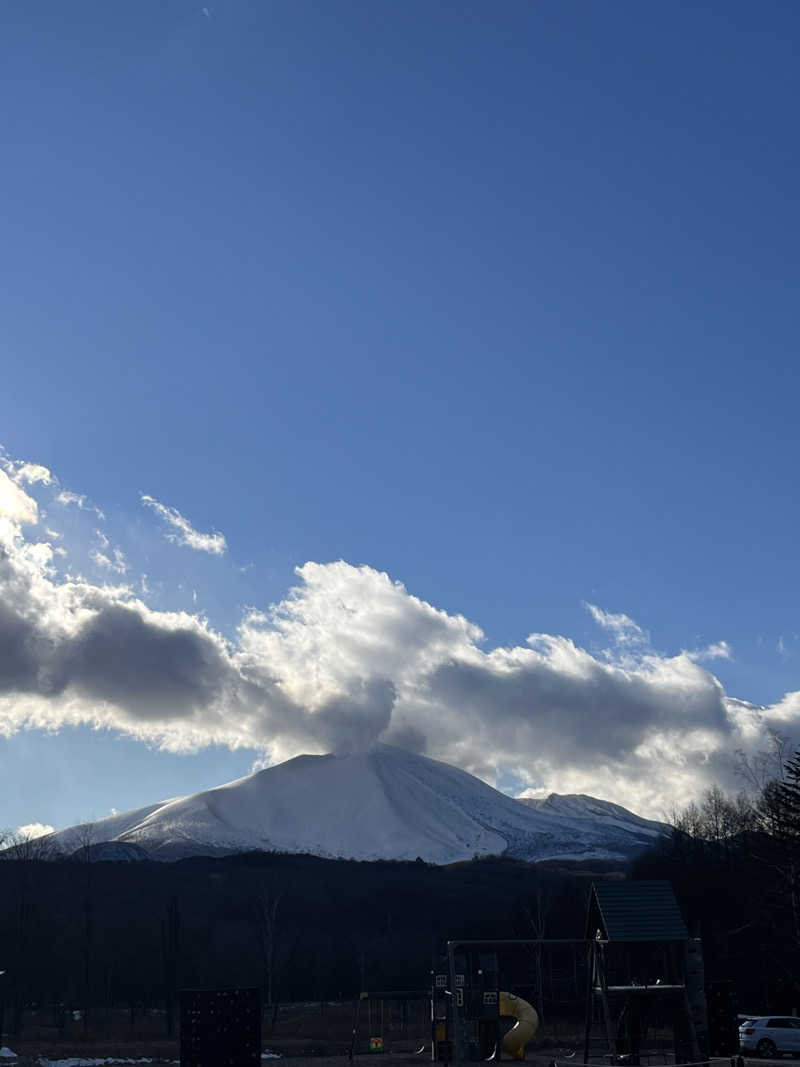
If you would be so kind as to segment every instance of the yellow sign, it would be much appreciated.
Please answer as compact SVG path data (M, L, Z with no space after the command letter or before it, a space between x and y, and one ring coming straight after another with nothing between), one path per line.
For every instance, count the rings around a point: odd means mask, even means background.
M383 1052L384 1048L384 1042L382 1037L370 1037L369 1044L370 1052Z

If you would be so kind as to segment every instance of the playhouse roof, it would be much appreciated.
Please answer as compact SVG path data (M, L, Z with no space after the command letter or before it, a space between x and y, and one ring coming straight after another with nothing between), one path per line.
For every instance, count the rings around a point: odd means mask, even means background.
M641 881L605 882L592 885L587 924L587 936L594 937L599 929L602 938L612 942L662 941L686 941L689 935L671 886L666 880L645 880Z

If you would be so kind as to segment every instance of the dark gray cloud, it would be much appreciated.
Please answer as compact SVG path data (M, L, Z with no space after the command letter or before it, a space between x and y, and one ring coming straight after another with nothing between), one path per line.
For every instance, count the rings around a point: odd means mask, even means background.
M216 703L234 678L228 658L216 642L201 630L189 626L166 629L155 625L134 608L117 602L103 606L73 637L60 646L55 657L55 674L62 690L71 685L91 698L112 703L143 716L161 719L181 718L188 713Z
M318 738L329 748L341 752L352 752L363 751L378 741L390 725L396 694L394 684L388 679L377 678L368 681L362 680L354 684L350 692L332 697L315 712L307 715L309 734Z
M41 590L34 589L35 572L15 564L7 550L0 550L0 691L30 693L55 698L72 688L93 701L110 702L142 716L177 718L218 698L233 670L219 642L190 619L186 625L159 625L157 615L149 618L137 602L124 603L115 591L77 587L77 595L62 619L36 609ZM85 616L85 621L69 628L58 623L69 623L73 615Z
M35 626L26 618L19 615L8 602L0 601L0 691L30 691L36 688L41 656L37 654L37 635Z
M629 759L653 731L703 729L725 738L732 731L722 690L713 677L700 669L692 670L691 686L684 674L673 681L655 679L647 674L623 670L598 661L583 664L580 672L570 672L552 661L537 659L510 669L496 670L490 661L444 663L431 674L428 685L434 703L459 708L465 724L488 739L499 734L512 739L519 751L546 751L552 759L578 764Z

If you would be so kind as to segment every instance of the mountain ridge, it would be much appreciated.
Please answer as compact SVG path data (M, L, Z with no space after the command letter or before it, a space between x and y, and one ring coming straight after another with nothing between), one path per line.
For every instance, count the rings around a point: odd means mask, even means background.
M93 840L133 844L155 859L170 860L196 855L221 855L251 850L314 854L325 858L422 860L439 865L492 854L528 860L627 859L654 843L667 827L607 802L576 795L519 800L509 797L457 767L390 746L378 745L368 751L343 755L303 755L223 785L107 817L89 826L72 827L52 835L53 844L70 852L69 844L90 832Z

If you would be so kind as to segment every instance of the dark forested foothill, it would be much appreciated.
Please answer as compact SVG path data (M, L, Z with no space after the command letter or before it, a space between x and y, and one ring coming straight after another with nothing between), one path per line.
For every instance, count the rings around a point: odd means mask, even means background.
M175 989L186 987L260 986L266 1003L350 997L364 989L412 989L427 985L432 956L448 937L494 937L554 937L580 937L589 885L596 877L621 877L602 864L546 866L493 857L441 868L420 862L355 862L296 855L252 853L222 858L191 858L173 863L96 861L97 849L78 850L73 858L42 858L34 847L11 850L0 864L0 935L7 1030L19 1030L25 1005L52 1006L54 1013L79 1011L86 1029L111 1008L130 1007L131 1015L154 1006L165 1012L165 1028L171 1024Z

